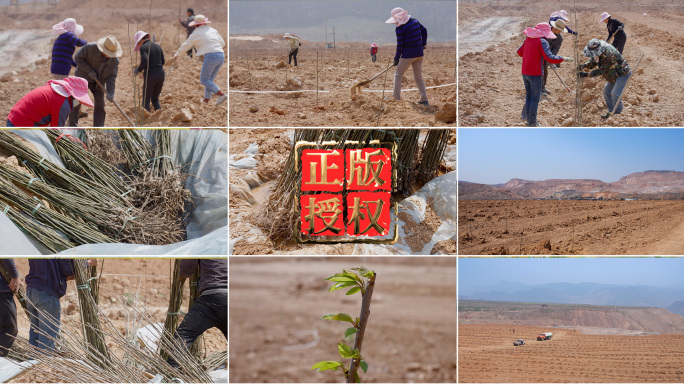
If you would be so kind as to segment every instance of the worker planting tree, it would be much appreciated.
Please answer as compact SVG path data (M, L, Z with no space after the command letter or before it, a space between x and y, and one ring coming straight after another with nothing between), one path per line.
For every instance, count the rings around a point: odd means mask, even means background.
M401 6L386 0L358 3L340 1L303 3L292 0L275 2L231 2L230 49L231 55L229 80L231 96L229 123L235 126L404 126L448 126L456 121L456 24L453 19L457 2L432 1L410 2Z
M668 90L684 87L684 77L677 75L681 59L674 54L679 38L671 25L663 21L683 14L681 8L672 3L649 0L638 3L620 3L619 8L613 3L604 0L585 3L581 1L565 3L560 11L557 3L546 1L532 3L518 0L513 2L459 2L459 119L461 126L525 126L528 122L520 122L516 117L521 113L515 105L525 95L519 81L514 81L521 60L512 53L525 41L522 37L516 37L521 31L540 23L548 24L556 36L562 36L564 42L549 40L551 52L562 57L571 57L577 62L572 65L545 63L542 93L537 112L537 121L541 127L588 127L683 126L684 114L681 107L684 103L682 95ZM604 45L610 46L623 59L619 60L607 48L600 59L585 55L587 46L596 47L602 52ZM593 58L593 68L577 70L578 65L584 64ZM621 72L619 76L604 75L611 70ZM581 72L602 71L588 75ZM603 75L609 84L599 79ZM593 40L602 42L597 47ZM629 73L628 78L617 79ZM654 49L660 54L652 55Z
M45 8L45 0L19 1L16 6L0 6L0 11L13 22L0 24L0 114L4 122L10 111L18 101L32 90L45 85L48 80L61 80L70 76L80 77L88 81L90 98L94 105L94 109L74 107L75 112L64 125L125 127L143 126L154 127L198 127L225 126L227 115L227 66L218 64L227 61L227 55L220 42L214 58L195 54L200 44L186 45L179 60L170 60L178 49L196 29L195 16L204 15L211 19L212 26L224 40L227 27L227 0L206 0L196 4L179 1L172 4L158 0L143 1L129 0L112 1L95 0L85 3L74 0L51 1L49 7ZM90 68L85 68L79 58L79 53L84 54L87 47L107 36L116 37L108 40L110 56L99 60L104 51L96 49L83 57ZM209 103L200 94L204 93L206 86L210 88ZM34 127L34 122L20 122L20 127ZM147 47L141 51L135 49L138 43ZM142 39L136 34L139 30L144 32ZM96 74L97 82L91 75L91 70ZM145 62L150 57L149 71ZM194 94L198 98L187 98Z

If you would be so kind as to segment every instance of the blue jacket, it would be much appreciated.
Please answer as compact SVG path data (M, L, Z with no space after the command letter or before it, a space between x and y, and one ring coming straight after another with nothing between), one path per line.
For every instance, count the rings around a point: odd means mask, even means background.
M396 62L401 58L414 58L423 56L423 46L427 44L427 31L415 18L410 18L407 23L396 27L397 44L396 53L394 59Z
M19 275L17 270L13 259L2 259L1 261L11 278L18 278ZM12 292L7 281L4 277L0 276L0 293L12 293Z
M55 297L60 298L65 295L67 286L67 277L73 276L73 260L60 258L53 259L29 259L29 273L25 278L27 289L33 289L45 292Z

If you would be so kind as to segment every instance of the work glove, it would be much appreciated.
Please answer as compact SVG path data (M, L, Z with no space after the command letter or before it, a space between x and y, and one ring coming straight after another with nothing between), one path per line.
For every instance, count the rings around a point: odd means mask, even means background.
M136 75L140 72L139 71L138 68L134 68L132 72L134 77Z
M90 78L94 81L98 79L97 74L95 71L90 71L92 72L88 72L90 73L88 74Z
M398 60L394 60L393 62L393 66L397 66L399 62Z
M556 64L551 64L551 68L556 69L557 69L557 68Z
M563 60L566 62L573 62L574 60L573 58L569 57L563 57Z
M619 26L618 29L620 31L624 30L623 29L623 26Z
M112 103L114 100L114 95L111 93L106 93L106 96L107 100L111 101Z
M586 72L581 72L580 70L579 75L579 77L582 78L588 77L590 75Z

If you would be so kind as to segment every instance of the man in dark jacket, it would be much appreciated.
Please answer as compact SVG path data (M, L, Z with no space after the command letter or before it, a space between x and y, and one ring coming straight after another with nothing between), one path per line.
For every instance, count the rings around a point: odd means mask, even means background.
M187 18L184 22L181 18L179 18L179 22L180 22L182 26L186 28L186 32L188 38L196 28L194 25L190 27L190 23L194 20L195 16L193 8L188 8L187 11ZM186 52L189 57L192 57L193 51L194 48L189 48L191 49Z
M58 336L61 311L60 298L65 295L67 287L67 279L73 279L73 259L29 259L29 273L25 279L27 285L26 294L28 301L28 309L31 316L30 320L31 324L29 335L29 344L37 348L50 351L54 350L56 340Z
M0 357L6 357L11 347L18 332L17 323L17 313L14 299L14 295L19 285L19 275L15 265L13 259L2 259L1 261L10 278L8 283L4 277L0 276Z
M549 44L549 49L553 55L558 55L560 49L563 41L563 38L561 34L566 28L565 22L561 19L551 20L549 23L551 27L551 31L556 35L556 38L551 38L543 37ZM549 68L550 66L554 68L559 67L561 64L550 64L548 61L544 60L544 68L542 78L542 90L541 92L542 96L548 96L551 92L546 89L546 86Z
M606 40L606 42L610 40L610 38L614 36L612 43L611 43L618 51L621 55L623 53L625 42L626 44L626 35L624 31L624 23L623 23L616 19L613 19L609 13L605 12L601 15L600 22L605 22L607 25L608 33L608 37Z
M143 31L138 31L134 37L136 42L135 51L140 51L140 55L141 59L140 64L133 72L134 76L142 71L144 82L143 87L144 91L143 95L144 103L144 108L150 112L150 101L154 107L155 111L161 109L159 98L165 79L165 72L163 67L165 63L163 51L160 45L150 40L149 35Z
M228 311L228 288L227 259L182 259L180 267L180 274L182 278L188 278L199 268L198 290L200 295L181 323L176 330L175 339L183 342L188 349L200 335L212 327L217 327L227 339ZM177 368L179 364L170 356L167 362Z
M88 87L93 94L94 102L93 127L103 127L105 123L105 92L97 83L98 80L102 86L106 87L106 96L108 100L114 101L115 84L118 72L119 60L123 51L121 46L114 36L111 35L100 39L98 42L89 43L79 49L75 57L77 68L74 75L88 80ZM75 106L69 118L69 125L73 127L78 126L78 122L80 110L80 105Z

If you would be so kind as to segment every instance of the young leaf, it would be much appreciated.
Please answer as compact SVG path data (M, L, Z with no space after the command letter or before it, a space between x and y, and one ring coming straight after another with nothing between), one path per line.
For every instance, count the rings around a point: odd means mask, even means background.
M332 285L328 291L329 292L330 292L347 287L356 285L356 282L352 281L348 282L337 282L337 283Z
M351 295L357 292L361 289L361 288L357 286L352 288L348 291L347 291L346 295Z
M349 327L345 332L345 338L346 338L352 335L358 331L358 329L354 327Z
M371 271L368 271L361 276L368 278L372 278L374 276L375 272Z
M312 369L316 369L319 371L329 370L332 369L336 369L341 366L343 366L342 362L336 361L322 361L318 363L317 363L310 368Z
M351 278L359 282L360 283L362 283L362 281L360 277L355 273L351 272L349 272L345 270L342 275L345 277Z
M350 358L354 357L356 351L352 351L351 347L343 343L338 343L338 350L342 358Z
M340 313L336 314L330 313L332 314L327 314L323 315L320 319L334 320L341 321L346 321L352 323L353 323L353 320L351 316L345 313Z
M341 276L334 276L336 277L331 277L327 279L324 280L326 280L338 282L351 282L355 281L355 279L351 277Z
M368 365L366 361L361 359L360 366L364 373L366 373L368 368Z

